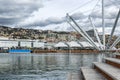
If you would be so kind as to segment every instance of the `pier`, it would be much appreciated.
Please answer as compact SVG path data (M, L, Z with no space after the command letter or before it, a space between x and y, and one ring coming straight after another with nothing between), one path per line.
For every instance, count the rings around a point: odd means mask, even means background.
M103 62L93 62L93 68L87 68L85 67L81 68L81 72L83 77L83 80L120 80L120 74L119 76L120 72L120 58L119 60L120 55L118 54L116 54L112 57L105 58L104 57Z

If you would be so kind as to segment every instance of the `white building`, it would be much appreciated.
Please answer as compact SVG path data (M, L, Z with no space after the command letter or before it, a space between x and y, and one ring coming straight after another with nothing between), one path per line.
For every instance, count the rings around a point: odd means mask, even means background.
M5 48L18 47L18 46L23 47L33 47L37 48L41 47L44 48L44 42L40 42L37 40L29 40L19 39L13 40L15 39L2 38L0 38L0 46L1 48Z

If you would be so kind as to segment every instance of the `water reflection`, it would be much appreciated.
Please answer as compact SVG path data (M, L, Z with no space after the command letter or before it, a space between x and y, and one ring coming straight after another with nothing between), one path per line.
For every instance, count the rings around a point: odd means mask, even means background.
M68 71L69 72L73 72L77 71L83 66L92 66L92 62L97 61L101 61L101 56L103 56L103 54L71 54L61 54L55 53L57 54L0 54L0 80L32 80L66 80Z

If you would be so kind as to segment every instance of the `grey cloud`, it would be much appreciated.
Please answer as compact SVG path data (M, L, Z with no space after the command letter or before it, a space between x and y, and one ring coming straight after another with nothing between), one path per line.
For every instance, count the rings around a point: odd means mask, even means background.
M44 22L47 22L49 24L54 23L55 24L59 24L65 21L65 18L59 18L55 17L51 17L49 18Z
M23 22L21 21L28 17L30 17L31 13L38 10L41 6L42 7L44 6L40 3L38 2L41 0L27 0L29 1L33 1L29 3L18 3L17 0L0 0L0 16L3 16L1 17L0 18L0 24L6 24L8 25L17 24L17 22ZM56 17L50 17L45 20L33 21L33 23L31 23L20 25L20 26L28 28L34 28L34 26L37 26L42 27L47 26L53 24L60 24L65 22L66 20L66 18L64 17L60 18ZM71 15L75 20L79 20L80 23L82 20L87 18L88 16L87 17L84 13L78 12L79 13L75 13ZM91 16L92 18L96 19L98 19L96 18L101 19L101 11L100 13L101 8L100 7L99 11L93 12ZM105 15L106 20L107 19L114 19L116 17L116 13L112 11L110 13L106 14L107 13L107 9ZM82 24L85 24L83 25L87 27L92 26L89 23L89 21L86 21ZM97 27L101 27L102 25L101 21L97 21L99 22L95 22L95 24ZM108 9L112 3L110 1L106 0L104 1L108 1L104 3L107 3L106 6ZM110 27L114 24L108 21L110 20L106 21L106 26ZM118 7L120 3L120 1L118 0L110 0L116 3L114 4L117 4ZM71 28L68 28L68 30L71 30ZM48 1L52 1L50 0L45 0ZM8 16L7 18L5 17ZM25 0L21 0L23 1ZM118 25L120 25L119 23Z
M80 13L75 13L71 15L75 20L78 20L86 18L86 16L82 13L78 12Z
M0 17L0 24L14 24L16 21L16 23L24 19L29 16L30 16L31 13L37 10L41 7L42 7L42 4L40 3L36 3L41 0L36 0L36 2L31 0L28 1L32 1L27 3L28 2L24 2L24 0L17 2L17 0L0 0L0 16L3 16L1 17L3 18ZM16 18L12 18L11 17L15 17L18 16L20 16ZM6 16L9 16L10 18L6 18Z
M60 24L66 22L66 17L60 17L62 18L56 17L50 17L45 20L42 20L31 23L24 25L22 26L25 27L31 27L38 26L42 27L53 24ZM76 13L72 15L71 16L76 20L78 20L86 18L86 16L82 13L78 12L80 13Z
M115 20L116 19L105 19L105 27L108 28L108 27L112 28L114 24ZM102 20L100 19L94 22L94 23L96 27L102 27ZM120 26L120 21L118 21L117 26L117 27Z
M107 9L105 12L105 19L112 19L116 18L118 12L109 12ZM97 11L91 14L92 19L93 18L100 18L101 20L102 16L101 11Z
M67 29L67 31L73 31L74 29L73 28L69 26Z
M120 8L120 1L118 0L104 0L105 2L105 6L108 7L111 5L113 5Z
M105 7L105 27L113 27L115 19L116 18L118 11L116 11L114 10L112 11L112 9L114 9L114 8L110 8L110 7L113 7L113 5L112 5L111 6L109 5L109 7L108 6L107 7ZM101 8L99 8L99 9L93 12L92 13L90 16L96 21L94 23L96 27L102 27L102 13L101 13ZM92 28L92 25L90 24L89 20L84 21L83 23L82 19L85 19L86 17L89 17L84 15L84 14L78 14L78 15L75 15L76 17L74 18L75 19L77 20L77 19L80 19L79 24L84 26L83 26L85 28L85 27L91 27ZM117 26L120 26L120 24L119 25L120 21L119 21ZM110 9L107 8L110 8ZM118 9L117 7L116 7ZM82 15L80 16L80 15ZM79 16L77 17L77 16ZM106 19L108 19L106 20ZM119 1L120 2L120 1ZM111 9L111 10L110 9ZM79 17L79 18L78 18Z
M107 0L105 0L105 4L106 2L105 7L105 27L107 28L111 27L109 28L113 27L115 19L117 15L118 11L115 11L114 8L112 8L110 7L117 6L116 8L119 9L118 7L120 6L120 1L118 0L111 0L114 1L114 6L113 3ZM102 27L102 17L101 8L99 5L99 8L97 7L96 11L92 12L91 17L96 21L94 23L96 27ZM80 22L79 20L80 24L83 24L83 28L89 27L93 27L92 26L88 20L83 22L82 21ZM118 28L120 25L120 19L117 25ZM84 16L83 16L79 19L83 19L86 17Z
M114 12L114 11L108 11L107 10L105 11L105 25L106 27L113 27L118 11L117 12ZM100 14L101 12L96 12L92 14L91 16L95 20L95 24L97 27L102 27L102 15ZM97 14L97 13L99 13ZM119 22L118 23L119 23ZM119 24L118 24L119 25Z
M104 3L105 7L104 5L105 12L104 10L105 16L106 19L111 19L115 18L118 12L117 10L120 8L120 1L118 0L104 0ZM102 6L100 2L99 7L98 5L95 9L94 7L94 10L91 15L93 18L102 18ZM116 10L116 11L115 12L115 10Z
M60 24L64 22L65 22L65 17L60 18L56 17L50 17L45 20L35 21L35 22L24 25L22 26L25 27L31 27L31 28L35 26L39 26L42 27L53 24Z
M0 24L3 25L10 25L17 24L15 23L19 21L23 19L19 18L0 18Z

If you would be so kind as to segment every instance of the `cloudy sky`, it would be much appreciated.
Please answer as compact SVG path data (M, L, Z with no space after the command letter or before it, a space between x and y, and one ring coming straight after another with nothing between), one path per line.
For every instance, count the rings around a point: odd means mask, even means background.
M88 19L89 14L90 15L93 21L93 22L99 31L102 31L101 24L101 0L0 0L0 25L3 25L13 27L31 28L36 29L48 30L67 31L73 30L70 26L70 25L66 23L66 13L68 13L77 21L79 25L82 25L86 30L86 27L90 27L91 29L91 25ZM118 11L120 2L119 0L105 0L105 17L106 33L109 33L114 23L114 21ZM117 29L116 32L118 33L120 30ZM119 22L117 26L119 27L120 23Z

